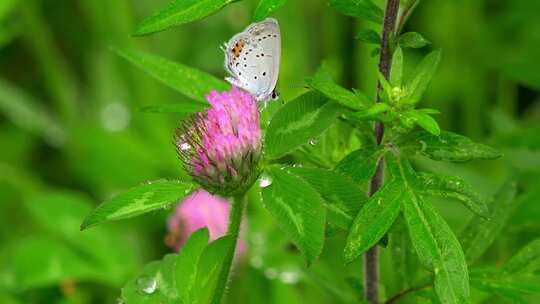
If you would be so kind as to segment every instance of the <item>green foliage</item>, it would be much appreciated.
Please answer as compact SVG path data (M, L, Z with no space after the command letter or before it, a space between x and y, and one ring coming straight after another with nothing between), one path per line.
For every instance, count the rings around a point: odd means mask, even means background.
M173 113L188 114L193 113L200 112L204 110L204 105L199 103L189 103L180 103L160 105L144 106L146 107L141 108L141 112L154 113Z
M231 245L232 239L227 235L208 244L208 229L201 229L192 235L179 254L167 254L162 260L149 263L137 277L127 283L122 289L122 300L128 303L171 303L175 302L203 304L210 303L215 292L217 280L217 275L221 269L226 252Z
M229 86L222 80L217 79L206 73L190 67L153 55L139 51L123 49L117 49L116 52L121 56L150 75L155 78L193 100L207 104L205 97L211 90L227 90Z
M270 158L278 158L290 152L296 148L307 143L311 140L317 137L329 127L343 110L342 106L329 102L327 98L319 93L314 91L310 91L291 101L282 106L273 117L267 129L265 140L265 148L266 156Z
M372 196L369 199L356 216L349 232L343 254L345 262L349 263L376 244L387 232L399 214L402 202L406 194L403 190L404 186L399 180L394 180L387 183Z
M184 245L178 255L175 271L176 281L176 289L181 300L186 303L191 303L196 302L192 295L196 292L193 289L196 282L197 268L200 258L208 243L209 237L208 229L204 228L192 234L189 240Z
M128 218L162 208L166 208L175 204L181 199L192 191L195 186L190 182L158 180L160 181L149 182L130 189L128 191L118 195L109 200L102 203L88 215L85 218L81 226L81 230L89 228L105 222Z
M162 8L163 1L108 1L80 0L74 15L71 1L58 0L53 9L41 1L0 0L0 48L2 52L0 86L0 244L0 303L23 303L218 303L225 291L228 303L365 303L359 256L373 246L380 246L380 303L537 303L540 296L539 190L540 148L537 97L540 86L537 33L539 4L528 0L501 1L488 9L475 1L400 1L396 25L389 36L391 60L388 80L375 70L381 57L383 9L388 1L359 0L299 1L285 7L286 0L243 1L215 14L235 0L177 0ZM264 151L260 168L265 171L260 187L249 189L245 240L248 252L234 262L234 276L226 277L234 241L230 235L208 244L214 226L194 232L177 254L166 254L163 240L171 207L196 187L189 182L162 181L121 191L142 180L188 178L176 159L170 133L180 120L209 106L205 97L211 90L227 91L220 44L233 36L232 30L273 15L282 27L283 49L278 89L283 99L260 107ZM382 164L385 184L369 199L366 194L378 162ZM86 216L83 228L118 219L138 216L155 210L155 215L104 225L81 232L79 225ZM305 83L313 90L304 94L303 80L317 62L326 62ZM373 122L384 123L382 143L376 147ZM430 39L451 56L441 58L439 50L422 57L430 48L426 28ZM163 31L184 23L186 27L149 37L135 37ZM113 198L96 207L90 198ZM147 17L154 10L158 11L133 29L133 21ZM492 199L490 194L505 180L509 180ZM164 257L143 267L139 260L157 259ZM453 233L463 227L459 244ZM186 65L153 55L162 54ZM497 162L473 162L501 157ZM145 73L175 90L170 90L149 77ZM468 211L447 199L458 200ZM422 14L412 14L418 3ZM116 55L106 48L116 45ZM155 113L173 113L177 115L147 115Z
M173 0L167 7L142 21L135 31L135 35L144 35L165 30L171 27L199 20L217 12L225 6L237 0Z
M287 1L288 0L260 0L259 3L256 8L254 13L253 20L257 22L262 20L283 6Z
M389 80L391 84L397 87L401 87L403 75L403 61L404 61L402 48L398 47L395 51L392 58L392 68L390 72L390 78Z
M332 7L344 15L361 18L380 24L382 23L383 17L383 11L376 5L370 0L330 0L330 6Z
M436 71L441 57L441 51L434 51L429 54L421 61L417 67L413 78L405 84L405 88L408 94L405 98L405 103L414 105L419 102L421 98L424 94Z
M531 273L535 271L540 268L540 238L532 241L521 249L511 260L507 262L504 268L504 271L510 273L522 273L527 272Z
M435 136L439 136L441 132L438 124L434 118L427 114L421 111L417 110L411 110L403 113L400 118L402 122L407 126L405 127L412 128L413 124L417 124L425 130L431 134Z
M398 146L407 153L412 154L420 154L435 160L458 162L464 162L476 159L496 159L502 155L496 150L488 146L474 142L467 137L446 131L441 132L440 136L436 136L424 131L414 131L403 137L398 141Z
M323 64L319 68L314 76L306 79L306 83L313 89L318 91L331 100L336 102L353 110L363 110L370 102L368 98L363 93L359 91L352 92L340 86L333 81L327 66Z
M399 41L399 45L403 48L421 48L431 43L427 40L420 34L416 32L408 32L401 35L400 34Z
M509 181L503 185L495 197L490 209L488 219L478 216L472 218L462 232L460 239L468 262L472 264L485 252L501 232L513 212L517 206L514 199L516 194L516 186L514 182Z
M317 168L310 168L294 167L289 168L290 172L300 177L307 182L319 193L322 198L327 211L327 217L329 222L345 230L349 229L357 212L367 199L363 193L363 189L347 177L333 171Z
M381 38L379 34L375 31L371 29L365 29L367 30L362 30L357 34L356 39L357 39L362 42L370 44L380 45L381 41Z
M266 208L284 231L293 241L304 256L308 265L314 262L321 253L324 241L325 223L326 213L323 206L323 201L320 196L309 184L287 170L274 167L270 167L267 172L272 180L270 185L262 189L263 202Z
M456 237L442 217L438 214L431 204L424 201L415 188L415 174L408 161L399 159L391 163L393 175L403 183L404 189L403 209L412 243L422 264L434 273L434 286L441 303L465 303L469 301L469 280L467 266L461 246Z
M49 141L54 144L59 144L65 136L64 131L55 119L39 102L28 96L24 92L5 81L0 79L0 111L16 125L21 128L45 137Z
M336 171L344 174L352 178L354 182L360 183L367 182L375 173L377 161L385 151L379 146L370 146L353 152L348 155L337 164Z
M466 181L458 177L452 176L446 176L421 172L417 174L417 181L419 184L419 191L423 194L457 199L461 202L471 211L482 217L487 218L488 216L488 207L485 200L478 195Z

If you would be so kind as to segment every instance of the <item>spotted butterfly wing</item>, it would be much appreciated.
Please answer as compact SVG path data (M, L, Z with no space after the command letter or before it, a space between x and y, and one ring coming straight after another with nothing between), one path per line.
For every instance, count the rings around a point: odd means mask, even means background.
M277 83L279 71L281 50L281 39L279 25L276 19L268 18L260 22L251 24L242 32L232 37L226 45L225 66L230 76L225 78L228 82L249 92L259 101L266 101L271 98L275 98L275 87Z

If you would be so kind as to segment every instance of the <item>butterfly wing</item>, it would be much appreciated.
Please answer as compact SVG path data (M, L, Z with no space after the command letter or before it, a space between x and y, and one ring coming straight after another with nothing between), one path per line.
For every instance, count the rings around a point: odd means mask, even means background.
M227 43L225 51L226 53L225 66L231 77L225 78L231 83L251 93L259 100L266 100L271 97L277 82L279 70L281 51L281 40L279 26L276 19L268 18L261 22L252 24L242 32L236 35Z

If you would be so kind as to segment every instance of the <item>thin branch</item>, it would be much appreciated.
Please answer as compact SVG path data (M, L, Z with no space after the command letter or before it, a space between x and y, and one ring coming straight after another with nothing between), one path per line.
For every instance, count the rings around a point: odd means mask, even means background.
M399 0L388 0L386 4L381 42L381 49L379 63L379 71L388 79L390 74L392 53L391 52L391 40L394 33L399 7ZM377 244L365 253L364 264L364 275L365 297L370 303L375 304L379 303L378 295L379 291L379 270L378 251ZM371 196L383 185L384 171L384 159L382 158L378 161L376 171L370 183L369 196ZM380 122L375 122L375 133L377 144L381 144L384 134L384 125ZM377 85L377 102L380 102L380 96L381 86L379 82Z
M430 283L424 285L412 287L401 291L386 301L385 304L390 304L395 303L401 298L407 295L407 294L415 292L424 289L433 287L432 286L432 284Z

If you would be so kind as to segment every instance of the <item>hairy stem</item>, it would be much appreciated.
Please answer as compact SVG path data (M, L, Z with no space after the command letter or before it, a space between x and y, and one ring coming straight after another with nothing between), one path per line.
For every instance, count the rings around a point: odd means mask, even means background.
M226 255L223 266L219 275L218 281L212 303L217 304L221 303L227 284L232 264L234 258L238 240L242 218L246 203L245 194L233 197L232 206L229 216L229 222L227 235L232 236L233 241Z
M392 53L391 46L391 41L392 35L394 35L399 6L399 0L388 0L386 4L381 43L381 47L379 63L379 70L384 77L388 80L390 74ZM379 278L378 251L377 244L365 253L364 262L364 277L365 297L371 304L379 304L378 296L379 292L378 284ZM369 192L370 197L383 185L384 171L384 159L382 158L378 161L376 171L370 183ZM380 122L375 122L375 133L377 144L381 144L384 134L384 125ZM379 82L377 85L377 102L380 102L380 94L381 86Z

